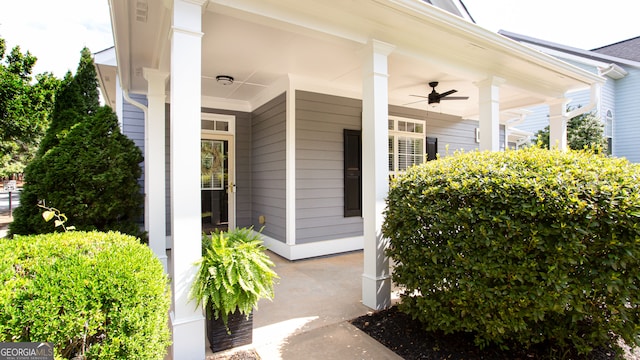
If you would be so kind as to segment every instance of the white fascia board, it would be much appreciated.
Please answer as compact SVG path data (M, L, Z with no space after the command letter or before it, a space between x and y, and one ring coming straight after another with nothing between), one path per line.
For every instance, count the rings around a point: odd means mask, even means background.
M524 45L516 41L488 30L435 7L427 7L420 2L412 0L373 0L380 3L391 4L398 10L403 11L408 15L415 18L418 14L426 20L437 21L450 33L457 33L459 37L481 46L485 46L508 55L531 63L564 76L569 77L587 86L593 83L603 83L605 79L591 73Z
M115 0L108 0L110 12L111 27L113 35L115 56L118 67L117 75L119 79L119 83L121 88L126 90L130 90L130 65L129 61L131 56L129 50L131 41L130 40L131 35L128 18L128 2L126 2Z
M117 65L116 57L115 46L113 46L98 52L94 53L94 60L95 64L99 65L103 65L116 67Z
M640 62L635 61L604 54L591 50L586 50L565 45L559 44L544 40L534 38L529 36L518 34L503 30L500 30L499 33L516 41L532 46L537 46L546 49L555 49L563 53L572 53L578 56L588 58L597 58L592 60L600 61L607 64L611 63L615 63L633 67L640 68Z
M610 63L600 61L564 52L559 50L553 49L538 45L529 43L524 43L528 46L542 52L557 58L573 61L590 66L597 67L607 67Z
M628 73L625 69L614 63L612 63L605 67L599 68L601 75L607 76L615 80L618 80L623 78L628 75Z

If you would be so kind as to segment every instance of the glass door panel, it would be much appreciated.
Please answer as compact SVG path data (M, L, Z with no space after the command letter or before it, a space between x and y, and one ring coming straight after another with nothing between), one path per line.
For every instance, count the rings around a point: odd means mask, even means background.
M225 140L219 140L201 139L201 207L202 229L207 234L216 230L227 230L229 225L228 202L229 164L229 142Z

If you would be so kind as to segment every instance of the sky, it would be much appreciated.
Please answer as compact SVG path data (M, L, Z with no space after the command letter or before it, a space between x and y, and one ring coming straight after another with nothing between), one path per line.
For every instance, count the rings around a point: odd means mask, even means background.
M51 72L58 78L63 78L67 71L75 72L79 62L82 48L86 46L94 53L113 46L109 10L107 0L0 0L0 37L4 38L7 43L7 52L16 45L19 45L23 53L27 51L38 58L32 74Z
M604 2L589 0L462 0L477 24L495 32L502 29L519 34L587 50L640 36L640 26L635 25L639 19L637 0L608 0ZM85 45L94 53L105 49L113 45L107 0L0 0L0 36L6 40L9 49L18 44L23 52L28 50L39 59L34 68L34 73L51 72L61 79L69 70L75 73L82 49Z
M500 29L523 35L585 50L589 50L640 36L640 29L638 25L640 17L638 0L610 0L604 1L584 0L462 0L477 24L495 32Z

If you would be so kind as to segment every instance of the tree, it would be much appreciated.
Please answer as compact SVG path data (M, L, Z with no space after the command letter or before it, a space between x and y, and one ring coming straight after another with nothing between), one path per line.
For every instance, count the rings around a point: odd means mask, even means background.
M53 107L51 123L39 148L39 154L42 155L51 148L56 146L59 142L74 125L80 122L86 117L94 114L100 106L99 99L97 77L91 53L86 47L81 52L81 58L75 76L70 73L67 73L56 96L56 100Z
M0 60L5 62L0 64L0 176L4 177L16 173L22 172L27 163L32 159L49 123L49 115L53 106L55 92L61 82L50 73L35 75L36 82L32 83L32 70L37 58L27 52L23 54L17 45L5 58L6 45L4 39L0 38Z
M604 134L604 125L598 116L593 113L586 113L570 119L567 124L567 144L570 149L579 150L593 147L596 151L606 153L607 147L607 143ZM543 148L549 148L550 129L548 125L543 129L538 131L535 135L537 141L543 145Z
M69 223L80 230L115 230L137 236L142 235L137 222L142 214L143 199L137 180L141 174L139 163L143 160L141 152L132 141L120 132L117 116L109 106L99 107L97 88L96 76L91 53L85 47L75 76L67 75L57 96L51 123L35 159L25 169L25 184L21 196L20 205L14 213L14 222L9 226L12 234L42 233L55 231L54 225L43 221L37 205L43 202L64 212L69 219Z

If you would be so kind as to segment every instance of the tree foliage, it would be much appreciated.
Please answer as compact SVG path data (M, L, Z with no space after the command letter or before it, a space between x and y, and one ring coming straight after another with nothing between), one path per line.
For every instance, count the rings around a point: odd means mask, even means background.
M0 71L0 176L7 176L14 173L22 172L27 163L32 159L49 123L49 115L53 106L55 92L61 82L50 73L37 74L33 83L32 70L37 58L27 52L23 54L17 45L6 55L5 39L0 38Z
M604 125L600 118L593 113L586 113L570 119L567 123L567 145L570 149L577 150L581 150L587 148L591 148L607 153L607 143L604 134ZM549 148L550 136L550 127L546 126L545 128L538 131L535 135L536 140L545 148Z
M143 159L140 151L133 142L120 132L117 116L109 106L99 107L95 69L90 51L85 48L82 53L76 76L67 75L56 98L51 124L41 144L36 157L25 169L25 185L21 194L20 205L14 213L14 220L10 227L12 234L29 234L55 231L55 225L42 221L38 204L61 209L68 217L70 223L80 230L115 230L137 236L141 235L138 222L142 214L143 199L137 180L141 174L139 164Z
M400 308L421 321L430 330L473 333L479 345L494 343L527 347L540 342L561 347L570 346L583 353L611 343L611 337L620 337L632 346L640 340L640 276L637 270L640 265L640 183L640 167L623 159L611 158L586 151L547 150L532 147L523 150L500 152L478 152L456 155L415 167L393 181L390 188L383 234L391 240L389 254L396 262L392 279L404 289Z

